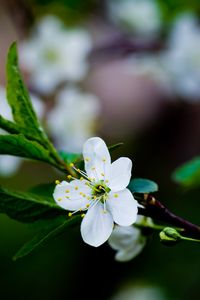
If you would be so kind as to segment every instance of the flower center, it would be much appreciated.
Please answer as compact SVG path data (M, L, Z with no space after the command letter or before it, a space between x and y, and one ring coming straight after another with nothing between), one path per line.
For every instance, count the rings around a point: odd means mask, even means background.
M99 197L100 196L106 194L110 192L110 188L105 184L103 180L100 180L99 182L95 184L92 188L92 195Z
M51 63L57 62L59 57L57 52L53 49L47 49L44 53L44 58L49 62L53 62Z

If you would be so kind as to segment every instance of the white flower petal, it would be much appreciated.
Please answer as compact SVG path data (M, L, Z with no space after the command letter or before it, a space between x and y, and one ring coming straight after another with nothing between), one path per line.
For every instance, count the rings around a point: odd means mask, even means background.
M146 241L145 237L141 236L140 235L140 239L133 244L128 248L124 250L118 251L115 256L115 260L123 262L128 261L136 257L143 249L146 243Z
M81 224L81 233L82 237L85 242L86 243L92 246L97 247L104 243L109 237L111 235L113 228L113 219L111 215L108 211L106 213L104 212L102 203L99 202L98 204L93 207L89 209L83 220Z
M132 166L132 162L129 158L123 157L122 157L118 159L111 164L110 174L110 178L108 186L109 186L112 191L117 191L125 189L128 185L130 181L131 175Z
M138 209L137 206L137 202L134 198L132 194L128 189L124 189L123 191L120 191L116 193L109 193L108 198L106 202L106 204L113 217L115 223L122 226L128 226L136 222Z
M85 165L85 169L87 173L88 176L95 179L95 181L104 180L109 180L111 160L110 155L110 154L107 147L105 143L101 138L97 137L93 137L93 138L88 139L85 143L83 147L83 153Z
M146 238L142 235L140 230L139 229L132 226L116 226L111 235L108 241L109 244L113 249L118 251L115 256L115 259L122 262L131 260L141 252L146 243Z
M91 190L86 184L85 186L85 181L75 180L74 180L69 183L65 181L63 181L59 184L56 186L54 191L53 196L57 204L61 207L67 210L74 211L85 208L89 201L88 198L90 195Z
M135 228L132 226L120 226L116 225L108 241L109 245L115 250L119 250L124 249L129 247L132 242L134 238L133 238L136 234Z

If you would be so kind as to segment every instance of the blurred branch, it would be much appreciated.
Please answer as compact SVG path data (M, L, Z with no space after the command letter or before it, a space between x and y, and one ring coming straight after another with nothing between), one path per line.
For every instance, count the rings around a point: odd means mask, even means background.
M27 2L28 1L22 0L1 0L2 7L3 7L13 23L18 33L20 38L24 38L27 34L30 27L33 21L33 15L30 7Z
M160 202L157 200L152 196L148 194L142 202L140 201L141 204L145 205L145 208L139 208L139 214L145 215L162 222L164 222L177 227L181 228L185 229L184 230L183 234L187 236L195 238L200 239L200 227L178 216L173 213L168 209Z
M131 38L128 36L120 35L106 41L101 45L97 46L91 51L90 56L90 61L95 63L99 61L100 60L107 60L119 58L133 53L140 53L144 52L153 53L160 51L164 47L164 43L160 40L147 41Z

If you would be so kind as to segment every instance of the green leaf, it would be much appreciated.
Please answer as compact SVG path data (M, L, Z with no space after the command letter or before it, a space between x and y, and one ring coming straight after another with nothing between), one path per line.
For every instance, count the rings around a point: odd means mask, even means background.
M14 122L7 122L2 116L0 119L0 126L12 134L22 133L27 140L35 141L49 151L48 156L51 157L51 163L49 157L47 160L47 152L42 154L41 147L40 150L43 157L44 158L40 159L39 156L32 153L31 154L30 158L38 159L46 161L53 164L56 167L61 170L66 171L66 167L60 158L56 150L50 142L42 128L34 110L31 101L28 91L25 86L19 68L18 63L18 59L16 43L13 43L10 48L8 53L7 62L7 100L11 107L13 116ZM23 153L22 157L28 157L28 154L24 154L28 148L23 150L20 144L20 149ZM38 148L35 143L36 148Z
M83 159L82 154L78 153L69 153L64 151L60 151L59 154L61 158L62 158L65 163L69 164L71 163L75 163L79 162Z
M50 155L49 151L45 149L45 148L35 141L31 141L25 138L23 134L14 134L12 135L0 135L0 154L8 154L16 156L38 160L51 163L52 164L54 164L54 160L50 157Z
M13 43L10 48L8 53L7 62L7 99L11 107L14 120L21 129L21 132L27 133L27 132L35 138L37 137L41 137L41 133L42 133L40 125L32 105L28 91L25 86L18 66L18 59L16 43Z
M49 221L49 227L48 227L44 229L40 232L31 240L24 245L16 254L13 258L13 260L16 260L23 257L31 252L40 246L44 245L45 244L51 239L66 231L66 229L70 227L71 226L75 225L80 222L80 216L76 216L71 218L67 218L63 216L61 217L56 218L50 223Z
M38 195L43 196L52 197L54 190L56 185L55 182L53 183L41 184L33 187L29 190L30 192Z
M176 169L172 176L175 181L183 185L188 186L196 186L200 185L200 157L196 157L191 160L192 161L187 162L181 166Z
M137 179L132 179L128 187L129 188L131 192L136 193L150 193L157 192L158 190L158 186L155 182L148 179L136 178Z
M12 121L7 120L0 115L0 128L1 128L6 131L12 134L16 134L20 133L20 131L15 123L11 122Z
M4 188L0 188L0 213L4 213L13 219L23 222L27 222L27 223L35 221L41 219L50 218L59 214L61 215L67 213L55 204L53 197L39 196L32 193L20 192L15 192Z

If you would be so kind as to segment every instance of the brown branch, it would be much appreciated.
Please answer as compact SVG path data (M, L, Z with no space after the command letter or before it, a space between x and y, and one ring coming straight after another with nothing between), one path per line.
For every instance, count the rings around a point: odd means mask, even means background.
M160 202L150 195L148 195L145 200L146 201L141 204L145 204L145 208L139 208L139 214L145 215L150 217L156 220L184 229L183 235L194 238L199 239L200 239L200 226L198 226L178 216L173 213L168 209Z
M128 36L122 35L117 35L119 36L114 36L113 38L103 42L101 45L96 45L96 46L91 52L89 58L90 56L90 62L92 63L101 61L100 62L108 60L118 59L133 53L155 53L160 51L160 50L164 48L164 45L163 41L159 40L148 41L148 42L141 40L135 39Z

